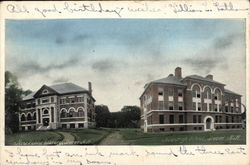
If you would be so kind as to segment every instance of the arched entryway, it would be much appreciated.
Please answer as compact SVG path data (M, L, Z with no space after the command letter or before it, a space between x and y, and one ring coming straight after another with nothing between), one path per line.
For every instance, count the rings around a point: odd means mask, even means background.
M204 130L206 131L210 130L214 130L214 119L210 116L206 116L204 119Z

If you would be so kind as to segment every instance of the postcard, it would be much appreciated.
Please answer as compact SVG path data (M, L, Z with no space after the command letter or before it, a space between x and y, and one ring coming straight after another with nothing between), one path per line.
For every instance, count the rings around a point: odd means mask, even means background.
M1 59L1 88L0 92L1 106L1 164L12 165L24 164L29 165L55 165L59 164L74 165L90 164L94 165L153 164L249 164L249 114L247 110L249 106L249 1L82 1L14 2L1 2Z

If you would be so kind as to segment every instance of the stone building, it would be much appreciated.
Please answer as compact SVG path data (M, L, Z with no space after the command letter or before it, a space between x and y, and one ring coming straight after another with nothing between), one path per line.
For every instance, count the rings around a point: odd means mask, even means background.
M85 89L72 83L67 83L59 84L51 86L43 85L38 91L34 92L23 98L23 100L20 108L19 121L19 130L44 130L62 128L87 128L95 126L95 117L94 106L95 100L92 95L92 89L90 81L88 90Z
M182 71L180 67L175 68L175 74L170 74L168 77L150 82L145 85L144 90L140 98L141 110L142 108L141 128L144 129L144 132L151 131L155 132L160 131L180 131L203 130L233 129L239 129L242 127L241 104L241 95L224 88L225 84L213 80L213 75L208 75L205 77L193 75L182 77Z

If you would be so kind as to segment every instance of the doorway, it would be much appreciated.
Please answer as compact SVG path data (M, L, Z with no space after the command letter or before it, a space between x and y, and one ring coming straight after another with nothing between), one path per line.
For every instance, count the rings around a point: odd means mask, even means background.
M43 118L43 126L48 126L49 124L49 118Z
M212 121L211 123L211 118L207 118L206 121L206 129L209 129L207 130L211 129L211 125Z

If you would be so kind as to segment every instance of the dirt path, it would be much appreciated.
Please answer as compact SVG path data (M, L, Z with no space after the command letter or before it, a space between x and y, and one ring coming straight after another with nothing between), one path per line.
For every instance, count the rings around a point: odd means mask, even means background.
M114 132L110 134L99 143L99 145L124 145L128 144L122 137L122 135L117 131Z
M67 132L58 132L62 135L63 135L64 138L63 139L60 143L59 141L59 145L69 145L74 143L75 139L75 137L69 133Z

